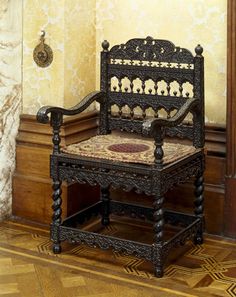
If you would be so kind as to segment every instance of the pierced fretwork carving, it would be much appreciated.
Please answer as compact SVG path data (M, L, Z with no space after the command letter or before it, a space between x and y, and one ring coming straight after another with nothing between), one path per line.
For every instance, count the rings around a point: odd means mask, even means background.
M42 107L37 114L38 122L45 123L50 122L53 129L53 150L50 161L50 174L53 181L53 214L51 228L51 237L54 253L61 253L61 241L65 240L76 243L107 249L111 248L116 251L132 254L152 262L154 269L154 273L158 278L163 275L165 261L172 248L184 244L188 239L193 239L195 243L202 243L204 223L203 207L204 197L203 173L204 169L204 62L202 54L203 50L201 46L196 47L194 57L189 50L175 46L172 42L165 40L159 40L148 37L144 39L133 39L124 44L113 46L109 51L109 44L106 40L102 43L101 62L101 92L94 92L85 97L81 102L71 109L47 106ZM60 129L65 115L75 115L83 111L95 100L100 104L99 121L99 134L108 134L115 130L137 133L144 137L148 137L153 140L154 146L151 164L142 162L147 156L143 155L126 162L117 158L106 159L100 155L81 155L76 150L71 153L66 149L60 150ZM71 183L77 182L100 186L101 200L62 221L62 195L61 186L64 181ZM114 215L126 215L147 221L152 224L153 234L153 240L151 244L108 236L102 233ZM192 215L170 211L164 209L165 193L173 187L185 182L191 178L195 178L195 198ZM109 188L118 188L128 191L133 190L153 198L152 208L110 200ZM182 155L174 161L165 162L166 146L163 145L166 140L166 136L190 139L195 147L188 155ZM175 225L176 234L167 241L165 237L167 224ZM101 220L96 220L96 224L100 224L99 233L87 231L94 226L90 221L99 215ZM131 139L127 146L134 148L139 147L139 141ZM127 158L127 151L118 150L113 154L125 154ZM137 153L132 150L128 153ZM150 154L149 150L144 153ZM81 199L79 194L77 198Z

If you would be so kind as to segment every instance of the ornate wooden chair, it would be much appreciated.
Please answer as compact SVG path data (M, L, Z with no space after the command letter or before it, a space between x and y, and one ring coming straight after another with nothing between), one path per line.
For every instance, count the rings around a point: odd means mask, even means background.
M53 129L53 152L51 156L50 170L53 183L53 214L51 228L51 237L54 253L61 253L61 242L66 240L98 247L105 249L110 248L140 257L153 262L155 275L160 278L163 274L163 266L167 256L172 248L182 244L189 238L199 245L203 240L202 234L204 225L203 206L204 138L204 60L202 55L203 49L199 44L195 49L195 57L189 50L177 47L169 41L148 37L144 39L131 39L126 44L116 45L109 50L109 44L106 40L102 43L101 62L101 91L89 94L77 105L70 109L47 106L40 108L37 115L38 122L47 123L50 115L50 123ZM152 244L118 238L75 227L93 215L101 215L101 224L107 226L111 213L133 215L153 222L154 239ZM100 104L99 121L99 135L84 141L60 149L60 128L64 116L74 115L84 111L94 100ZM62 221L61 216L61 181L87 183L100 186L101 198L99 202ZM191 177L195 177L195 189L194 214L189 214L164 210L163 206L165 193L175 185L185 182ZM109 195L109 187L121 188L127 191L133 190L154 197L153 208L110 200ZM166 223L182 226L181 230L166 241L164 227ZM166 143L166 136L179 139L174 143ZM191 139L191 145L181 144L183 138ZM192 124L186 121L186 116L192 114ZM140 137L131 137L124 132L129 132ZM113 130L125 131L117 135Z

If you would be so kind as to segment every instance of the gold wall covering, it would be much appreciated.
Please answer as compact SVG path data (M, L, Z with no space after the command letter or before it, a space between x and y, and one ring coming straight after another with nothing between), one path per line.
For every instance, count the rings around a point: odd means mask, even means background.
M111 46L118 43L123 43L129 39L136 37L142 37L151 36L154 38L171 40L178 46L185 47L193 51L198 42L203 46L205 59L205 87L206 109L206 121L216 123L225 123L226 111L226 56L227 4L227 0L134 0L97 0L96 23L96 28L97 54L100 50L101 40L106 39L110 42ZM99 86L98 82L99 72L99 57L97 57L97 87Z
M68 107L77 103L88 92L95 89L95 31L94 27L95 21L95 0L24 0L23 39L23 113L35 114L41 105L56 105ZM52 48L54 56L52 64L46 68L41 68L36 65L33 60L32 55L34 47L39 43L40 30L46 30L46 38L45 42Z
M24 38L23 71L24 81L23 88L24 112L33 114L44 104L70 106L76 103L87 93L95 88L95 84L99 90L100 57L101 43L103 39L107 39L111 45L124 42L131 38L151 36L157 38L172 40L176 45L189 48L193 51L195 46L199 43L204 47L204 54L206 62L206 122L225 123L226 95L226 18L227 0L221 0L110 0L24 0ZM46 41L54 51L54 62L47 68L43 69L35 65L32 59L32 52L38 41L41 28L47 32Z

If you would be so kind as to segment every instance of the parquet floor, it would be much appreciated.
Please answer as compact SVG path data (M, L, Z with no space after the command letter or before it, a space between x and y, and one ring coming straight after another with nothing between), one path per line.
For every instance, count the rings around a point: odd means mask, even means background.
M154 278L152 274L152 266L147 262L131 256L127 256L109 251L104 251L75 245L63 244L63 253L59 255L53 255L50 248L49 233L46 227L12 220L0 223L0 297L75 297L79 296L102 297L149 297L172 297L178 296L186 297L200 296L204 297L215 296L236 296L236 241L224 240L214 237L206 236L205 243L201 246L195 246L190 242L185 246L177 249L169 261L165 270L165 276L161 279ZM114 222L106 229L106 233L114 234L120 228L118 223ZM148 232L145 225L143 232Z

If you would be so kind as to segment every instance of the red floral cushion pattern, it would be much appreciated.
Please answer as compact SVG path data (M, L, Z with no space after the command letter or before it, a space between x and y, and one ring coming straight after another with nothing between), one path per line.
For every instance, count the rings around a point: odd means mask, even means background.
M133 163L148 164L154 164L154 150L155 148L153 139L151 140L123 137L115 135L110 134L108 135L101 135L95 136L87 140L74 144L67 146L61 150L66 153L74 154L86 157L91 157L110 160ZM168 164L177 160L185 157L198 151L200 151L192 146L173 143L164 143L163 147L164 153L164 158L163 160L164 164Z

